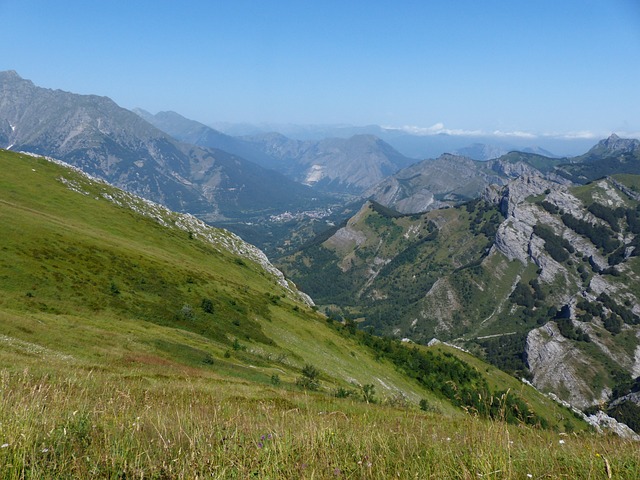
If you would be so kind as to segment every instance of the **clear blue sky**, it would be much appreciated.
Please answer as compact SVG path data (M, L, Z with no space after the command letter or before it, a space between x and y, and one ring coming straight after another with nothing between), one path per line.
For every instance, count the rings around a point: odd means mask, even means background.
M459 0L422 1L202 0L0 0L0 70L12 69L40 86L108 96L126 108L140 107L150 111L173 110L200 121L376 124L470 131L547 133L594 132L598 137L612 131L640 133L640 0Z

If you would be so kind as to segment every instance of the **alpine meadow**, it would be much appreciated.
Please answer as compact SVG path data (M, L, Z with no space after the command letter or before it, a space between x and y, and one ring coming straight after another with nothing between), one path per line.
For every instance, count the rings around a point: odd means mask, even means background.
M318 314L305 297L274 271L259 252L233 235L114 188L80 172L39 157L3 152L1 181L3 238L1 268L2 305L2 461L4 478L106 477L111 478L228 478L256 476L271 478L386 478L390 475L448 477L483 474L557 476L568 473L638 472L640 459L635 443L594 432L579 416L531 388L468 354L445 345L423 347L372 336Z
M633 1L441 2L205 2L64 2L0 0L0 349L0 480L391 479L639 479L640 471L640 62L640 9Z

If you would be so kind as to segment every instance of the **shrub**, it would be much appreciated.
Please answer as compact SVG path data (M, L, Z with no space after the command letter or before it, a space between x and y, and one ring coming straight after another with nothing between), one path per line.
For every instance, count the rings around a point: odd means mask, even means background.
M339 387L334 391L334 396L337 398L347 398L353 395L354 392L352 390L341 387Z
M318 390L320 386L319 379L320 372L316 367L310 364L306 364L302 369L302 376L298 378L296 382L298 386L304 389L311 390Z
M366 384L362 386L362 392L363 400L367 403L375 403L375 386L372 384Z
M637 405L630 401L626 401L616 406L608 412L611 416L624 423L638 433L640 430L640 406Z
M510 297L511 301L516 304L529 308L534 306L534 297L528 285L519 282L516 286Z
M213 313L214 309L212 300L208 298L204 298L201 303L201 307L204 312L207 313Z
M604 319L604 326L611 334L615 335L621 332L622 322L619 316L612 312L611 314Z
M561 263L569 259L569 253L573 253L574 249L572 245L566 240L555 234L551 228L545 225L537 224L534 228L534 233L545 241L544 245L545 249L553 259L560 263Z
M431 411L433 411L433 407L429 404L428 400L423 398L423 399L420 400L419 405L420 409L426 412Z
M118 286L113 282L111 282L110 287L110 291L111 295L116 296L120 294L120 290Z

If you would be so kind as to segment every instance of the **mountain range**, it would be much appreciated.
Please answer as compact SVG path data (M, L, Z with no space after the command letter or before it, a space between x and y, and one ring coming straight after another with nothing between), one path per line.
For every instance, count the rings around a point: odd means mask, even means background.
M205 147L215 147L252 160L264 167L276 170L297 182L312 186L320 190L333 193L359 195L389 175L415 162L397 152L389 145L373 135L355 135L348 138L328 138L320 140L294 140L275 132L237 137L226 135L198 122L187 119L174 112L163 112L153 115L139 109L134 111L160 129L182 141Z
M217 149L207 149L178 141L106 97L82 95L42 88L10 71L0 73L0 141L5 148L33 152L64 160L114 184L179 211L188 211L210 220L218 220L276 213L295 208L312 208L322 203L322 195L273 171L265 169L242 158Z
M347 138L293 139L275 132L233 137L169 111L158 114L123 109L107 98L39 88L12 71L0 73L0 144L8 149L54 157L132 193L203 220L237 228L253 242L287 254L277 262L287 275L318 303L327 316L355 336L355 325L389 338L426 345L434 336L459 345L511 373L527 377L535 386L585 409L599 406L618 418L636 417L635 394L637 389L640 315L636 249L640 183L640 142L611 135L580 156L559 158L537 151L507 153L483 162L452 153L414 163L378 137L359 131ZM262 298L251 294L246 302L220 308L237 320L264 316ZM59 175L66 187L89 198L123 198L121 193L90 188L86 180ZM110 282L118 299L137 299L133 277ZM207 227L189 216L176 220L191 240ZM286 295L300 311L302 296L292 286ZM287 282L271 267L269 279L287 290ZM165 305L149 316L170 322ZM268 264L263 253L255 249L250 261ZM361 341L388 348L364 332ZM124 201L126 205L146 209L142 200ZM185 316L182 328L198 333ZM9 187L3 201L12 204L14 195ZM260 337L256 324L249 322L247 328ZM281 301L266 295L267 303ZM198 329L214 328L196 322ZM123 296L120 284L130 287Z
M444 153L461 154L476 160L487 160L515 150L546 155L550 152L555 156L577 156L588 150L593 145L594 139L589 136L568 136L515 134L454 131L449 131L441 125L435 125L431 128L421 128L408 126L400 127L374 125L356 126L343 124L329 125L263 124L234 124L217 122L212 124L213 128L232 136L252 136L276 131L290 138L300 140L321 140L325 138L348 138L355 135L373 135L381 139L406 156L419 159L436 158Z
M382 334L424 343L435 337L457 343L504 369L526 377L538 387L582 408L599 406L613 413L633 397L638 376L640 305L637 219L640 208L640 162L636 154L639 142L613 136L597 144L588 154L569 163L564 159L538 163L540 170L532 168L537 156L515 153L501 160L502 165L517 165L525 159L527 168L503 184L488 185L481 196L462 205L421 213L403 214L375 202L366 203L354 217L279 262L282 269L330 315L358 320L363 328ZM605 164L611 176L595 179ZM640 410L634 404L623 407L637 414ZM582 180L582 185L568 181L569 177Z

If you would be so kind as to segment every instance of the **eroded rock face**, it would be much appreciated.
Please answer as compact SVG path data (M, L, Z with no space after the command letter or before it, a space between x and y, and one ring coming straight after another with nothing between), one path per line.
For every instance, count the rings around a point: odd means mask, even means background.
M525 352L529 368L533 375L532 383L540 390L548 392L554 392L574 406L584 408L607 399L610 392L605 390L601 391L595 391L594 382L590 381L598 374L589 357L573 346L571 342L561 335L555 323L550 322L542 327L531 331L527 336Z
M563 286L554 290L554 303L561 305L575 305L576 298L586 297L593 302L600 293L616 294L620 287L608 276L596 273L590 277L588 288L573 270L551 257L545 246L545 241L533 233L537 224L548 226L557 236L561 237L574 247L578 256L582 258L588 257L592 264L603 270L609 267L607 260L596 246L585 237L566 227L558 215L553 215L530 199L544 194L546 201L556 206L559 212L564 212L592 224L603 224L603 220L596 217L586 209L582 201L572 194L566 186L554 183L538 176L530 176L514 180L500 190L496 188L486 189L485 198L499 204L506 218L498 228L494 248L511 260L519 260L524 266L533 263L538 266L539 280L545 283ZM545 326L531 331L528 336L525 351L529 368L533 376L533 384L542 390L557 393L559 397L580 408L608 399L612 391L596 381L602 367L568 339L561 335L555 322L549 322ZM636 373L638 361L635 356L617 348L606 335L600 339L598 331L604 329L599 319L596 324L577 322L574 308L571 316L575 327L589 334L593 344L606 356L629 372ZM624 204L620 194L607 179L598 182L596 192L599 202L612 208ZM623 274L633 277L634 273L623 263L617 267Z
M532 203L526 202L527 198L541 194L552 189L563 188L537 175L521 177L511 182L502 190L501 195L494 191L488 190L484 198L489 198L495 203L499 203L503 212L507 217L498 229L495 242L496 248L511 260L517 259L525 265L532 260L537 264L550 262L538 260L539 256L532 255L540 248L535 248L533 233L534 226L539 223L558 223L552 216ZM547 275L551 278L555 272Z
M353 225L357 224L365 214L369 207L368 203L365 203L359 211L350 219L345 227L341 228L331 237L326 241L326 245L333 249L338 250L353 248L354 245L359 246L367 240L366 234L357 229L353 228Z
M436 281L430 290L426 294L430 301L430 308L428 312L421 312L422 319L431 318L437 320L437 326L434 330L438 333L447 333L453 328L453 322L451 313L461 308L460 303L456 297L452 288L447 279L441 278Z
M512 217L504 221L498 228L495 239L495 247L510 260L517 260L526 265L529 260L529 246L533 231L533 225L516 218Z
M620 422L601 411L599 411L594 414L586 417L586 421L591 425L595 427L597 431L601 431L612 432L625 439L640 441L640 435L637 434L625 424Z

